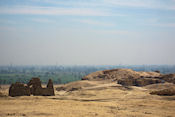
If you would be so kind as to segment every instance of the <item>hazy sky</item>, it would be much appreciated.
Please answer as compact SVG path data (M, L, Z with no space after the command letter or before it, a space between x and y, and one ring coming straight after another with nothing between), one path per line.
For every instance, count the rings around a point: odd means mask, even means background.
M146 64L175 64L175 0L0 0L0 65L8 65L11 63L15 65L53 65L58 64L65 65L98 65L135 64L139 65Z

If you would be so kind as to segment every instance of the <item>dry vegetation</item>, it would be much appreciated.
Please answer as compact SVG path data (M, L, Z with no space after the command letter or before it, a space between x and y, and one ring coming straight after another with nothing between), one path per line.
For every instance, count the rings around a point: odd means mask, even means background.
M55 86L55 88L60 89L60 87L64 87L64 89L59 91L55 90L56 96L50 96L46 97L38 96L32 96L10 97L0 97L0 117L94 117L153 117L174 117L175 113L175 96L164 96L150 95L149 93L157 87L161 89L167 88L168 86L174 87L174 85L169 83L163 84L159 84L149 85L145 87L138 87L132 86L128 87L124 87L120 85L113 82L103 81L81 81L77 82L70 83L65 85ZM0 92L4 95L8 95L8 86L1 86ZM72 90L72 88L75 89L77 88L79 90ZM72 87L76 85L78 87Z

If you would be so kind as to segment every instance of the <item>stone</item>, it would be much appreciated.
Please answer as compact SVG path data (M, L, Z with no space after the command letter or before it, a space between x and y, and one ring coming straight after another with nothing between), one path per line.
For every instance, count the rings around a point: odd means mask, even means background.
M175 88L169 88L167 89L160 90L158 91L153 91L149 93L153 95L167 96L171 96L175 95Z
M119 79L117 82L119 83L117 84L120 84L124 86L131 86L135 85L135 80L134 79L130 77L130 78L123 79Z
M47 86L47 88L53 89L53 83L51 79L49 79Z
M131 77L129 78L127 78L118 80L118 84L120 84L126 86L144 86L152 84L162 83L162 81L158 79L150 78L140 78L136 79Z
M30 89L27 85L26 87L23 83L16 82L15 84L11 84L10 88L9 89L9 96L15 97L16 96L30 96L31 92L30 94Z
M138 86L144 86L153 84L162 83L162 81L158 79L150 78L140 78L135 80L135 84L133 85Z
M175 74L164 74L166 75L162 75L161 79L165 81L170 83L174 83L175 85Z
M47 85L48 93L50 96L54 96L55 95L54 90L53 83L51 79L50 78Z
M117 81L121 79L129 79L131 77L136 78L134 79L142 78L140 77L145 78L158 78L162 75L160 73L156 72L144 72L142 71L138 72L131 69L110 69L112 70L107 70L94 72L89 74L88 75L83 77L82 80L106 80Z
M9 96L15 97L16 96L30 96L31 94L35 96L53 96L55 95L54 90L53 83L51 79L49 79L48 83L46 88L42 88L40 79L38 78L33 78L26 84L28 85L26 85L22 83L17 82L17 83L11 85L9 89Z
M54 90L49 88L42 88L42 96L54 96L55 94L54 95Z
M47 88L42 88L40 79L38 78L33 78L29 81L28 86L29 86L31 90L31 94L33 94L35 96L54 96L55 95L54 90L53 83L51 79L49 79L47 86Z
M41 82L39 78L33 78L28 82L27 86L28 84L28 87L30 87L31 94L36 95L41 95L42 93L43 92L39 89L42 89Z

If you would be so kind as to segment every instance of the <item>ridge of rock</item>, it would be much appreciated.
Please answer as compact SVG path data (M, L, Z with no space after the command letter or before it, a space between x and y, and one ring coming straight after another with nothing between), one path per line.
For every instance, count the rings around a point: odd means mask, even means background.
M97 80L104 79L102 80L109 79L113 81L118 81L116 80L131 78L135 79L142 78L157 78L161 77L162 74L161 74L157 72L142 72L144 71L138 72L131 69L114 69L110 70L107 70L94 72L82 78L82 80Z

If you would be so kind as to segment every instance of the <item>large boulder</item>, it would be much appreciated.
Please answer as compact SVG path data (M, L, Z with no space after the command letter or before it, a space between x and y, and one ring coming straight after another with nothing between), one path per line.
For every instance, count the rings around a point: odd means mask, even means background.
M30 96L30 89L27 85L26 87L23 83L16 82L15 84L11 84L11 85L9 89L9 96L15 97L16 96Z

